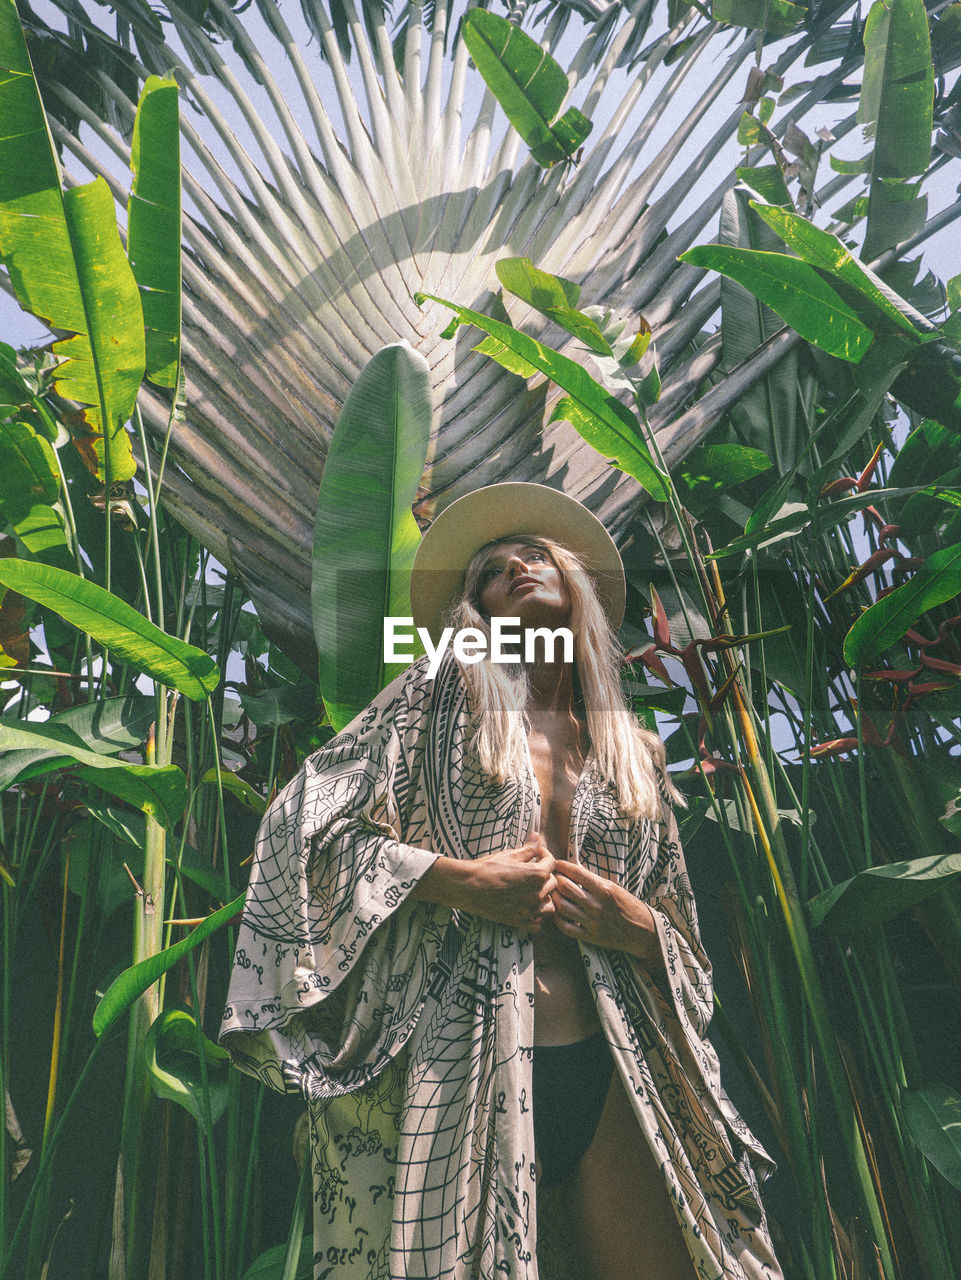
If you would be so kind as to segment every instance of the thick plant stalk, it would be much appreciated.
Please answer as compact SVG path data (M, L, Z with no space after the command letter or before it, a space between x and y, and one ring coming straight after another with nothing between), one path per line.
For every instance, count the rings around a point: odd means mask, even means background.
M60 936L59 940L57 989L55 1001L54 1021L50 1059L49 1081L43 1131L43 1143L47 1142L51 1129L55 1112L57 1092L63 1018L64 973L71 848L68 840L65 854Z
M121 1280L136 1273L136 1259L139 1242L138 1219L141 1212L144 1126L151 1094L144 1061L144 1041L148 1030L160 1011L160 987L158 982L138 998L130 1013L120 1155L117 1168L114 1248L111 1255L110 1280ZM148 813L145 822L145 860L143 884L138 887L134 910L132 963L136 964L162 950L165 882L166 832L156 816ZM148 738L146 762L152 765L170 763L161 756L158 760L157 740L160 735L162 755L168 756L166 728L166 695L158 690L159 717ZM118 1229L123 1223L122 1241Z
M866 1212L882 1275L888 1280L895 1280L897 1272L890 1248L886 1223L858 1121L856 1104L848 1086L813 953L802 907L784 839L776 798L745 693L742 676L730 649L721 649L721 661L728 675L736 729L735 739L741 745L747 766L738 770L739 785L747 801L781 911L828 1080L828 1089L848 1160ZM714 634L733 636L728 607L716 562L705 563L689 531L688 520L671 484L668 488L668 506L672 512L685 555L698 580L706 614L711 620ZM666 472L656 438L651 431L646 413L642 413L651 454Z
M871 1226L872 1236L885 1275L893 1280L897 1273L889 1245L887 1228L851 1093L846 1081L827 1004L817 970L802 907L784 840L777 803L738 674L732 684L732 698L741 740L758 791L759 799L743 772L741 778L781 908L828 1079L829 1089L840 1130ZM716 605L715 626L731 635L725 598L716 562L709 567L711 594ZM722 651L722 660L731 674L736 673L731 652Z

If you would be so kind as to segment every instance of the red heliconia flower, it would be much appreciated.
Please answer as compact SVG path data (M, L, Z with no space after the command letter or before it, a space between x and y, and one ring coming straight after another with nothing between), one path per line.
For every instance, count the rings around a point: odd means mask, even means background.
M731 691L734 686L735 682L740 671L740 665L728 677L722 686L710 699L708 705L708 715L713 716L720 710Z
M893 575L903 575L921 568L925 562L923 558L911 557L905 557L903 556L899 558L899 563L893 568Z
M936 672L947 675L953 675L961 677L961 665L931 656L928 652L922 652L920 660L923 667Z
M923 649L936 642L925 637L913 628L909 628L902 637L905 642L912 645Z
M655 644L660 649L672 654L678 653L672 641L669 622L666 612L657 592L652 585L651 595L654 608L653 617L653 628Z
M931 681L918 684L912 684L908 686L908 694L902 709L905 713L913 703L929 695L950 690L956 687L952 682L945 682Z
M961 615L956 615L944 621L939 625L936 642L946 644L951 651L961 654L961 650L959 650L952 637L949 638L949 633L961 626Z
M839 478L828 483L823 486L819 494L820 498L833 496L846 492L852 489L857 489L858 481L853 477L847 476Z
M676 653L694 687L705 702L709 701L711 696L710 689L699 657L695 648L696 642L692 642L682 651Z
M813 745L810 749L809 753L812 758L826 758L857 751L859 743L857 737L848 736Z
M722 771L741 773L740 767L736 764L714 755L707 755L700 758L699 762L686 771L687 775L694 775L700 773L710 776Z
M883 440L878 446L870 461L864 469L858 479L856 487L859 493L864 492L869 485L876 471L880 458L885 446L885 442Z
M918 675L922 668L918 667L913 670L896 669L875 671L863 673L862 679L877 681L890 681L894 683L908 683Z
M903 558L896 549L886 547L879 549L870 555L866 561L855 569L826 599L830 599L850 587L860 582L880 568L885 563L893 558Z
M877 728L869 716L862 712L861 716L862 728L862 735L864 742L871 746L882 747L890 744L893 734L893 722L886 738L882 738Z
M674 684L667 669L658 655L656 646L652 645L638 654L633 655L627 660L633 662L639 662L656 675L669 687L673 687Z

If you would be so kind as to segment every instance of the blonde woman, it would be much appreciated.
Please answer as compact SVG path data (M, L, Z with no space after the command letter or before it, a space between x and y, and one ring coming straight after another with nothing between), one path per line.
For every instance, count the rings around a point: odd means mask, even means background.
M429 677L426 659L416 663L304 768L269 810L260 834L222 1035L237 1064L276 1088L304 1095L310 1107L316 1280L553 1279L538 1269L536 1196L553 1190L564 1199L570 1274L586 1280L775 1280L779 1276L756 1187L771 1163L720 1088L716 1057L705 1035L712 999L710 966L702 950L659 740L638 726L621 697L614 630L623 617L624 577L617 550L601 524L578 503L544 486L506 483L478 491L452 504L432 525L419 548L410 588L415 622L437 640L448 625L465 640ZM497 629L533 638L525 661L494 661Z

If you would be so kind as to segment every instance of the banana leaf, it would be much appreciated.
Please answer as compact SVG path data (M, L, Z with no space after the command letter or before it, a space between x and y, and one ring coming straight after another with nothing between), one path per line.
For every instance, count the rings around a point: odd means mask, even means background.
M381 349L365 366L346 399L331 442L318 496L312 571L312 612L319 657L319 680L327 714L336 729L344 728L403 667L384 664L384 617L410 615L409 573L421 535L411 510L422 477L430 435L432 412L428 363L404 343Z
M104 484L130 479L136 471L125 423L132 414L145 365L142 311L135 281L119 238L112 195L103 179L62 191L58 164L14 1L0 0L0 250L19 304L53 328L74 335L54 344L55 353L64 358L55 378L58 393L83 405L84 428L75 440L89 469Z
M180 361L181 323L181 198L179 92L176 81L152 76L147 79L139 102L131 146L131 166L134 176L128 203L128 256L139 289L145 328L146 377L156 385L174 388Z
M130 606L95 583L53 566L18 559L0 560L0 583L52 610L112 652L114 656L193 700L203 700L219 683L220 673L216 664L206 653L164 632Z
M532 156L539 165L546 168L559 161L573 157L593 129L592 122L573 106L558 120L557 115L568 91L569 79L558 64L535 40L505 18L481 8L473 8L464 16L463 39L478 69L513 125L529 147Z

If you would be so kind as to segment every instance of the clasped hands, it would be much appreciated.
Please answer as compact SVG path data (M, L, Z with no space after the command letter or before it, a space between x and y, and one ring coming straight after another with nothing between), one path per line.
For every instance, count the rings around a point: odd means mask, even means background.
M651 908L623 888L580 864L554 858L540 833L535 833L523 847L497 852L469 863L474 873L471 910L489 919L538 933L549 920L562 934L590 944L627 951L647 960L657 945Z

